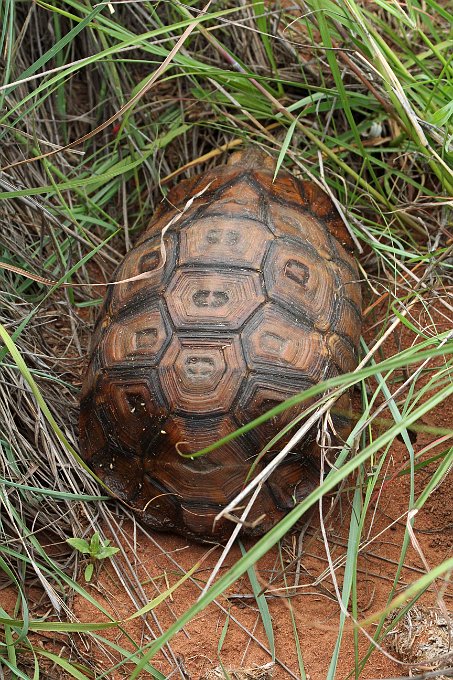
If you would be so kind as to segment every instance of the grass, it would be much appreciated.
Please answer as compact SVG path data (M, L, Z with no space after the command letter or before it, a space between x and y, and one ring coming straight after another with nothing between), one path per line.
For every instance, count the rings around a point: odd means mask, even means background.
M452 247L451 222L453 105L452 19L447 3L331 0L285 3L212 3L144 2L91 5L82 1L25 3L5 0L0 5L0 137L2 147L0 181L1 338L0 429L0 585L10 604L0 604L0 678L182 677L177 634L214 602L222 619L215 647L225 670L228 638L239 624L251 643L266 648L279 666L279 677L315 677L298 614L300 565L310 573L310 587L336 601L336 638L325 652L326 679L346 676L343 651L347 643L349 677L361 678L381 652L388 611L413 604L424 592L448 606L452 559L441 559L425 568L416 522L447 482L452 462L451 423L438 417L452 399ZM356 240L365 298L361 369L315 389L322 413L325 391L353 387L360 403L353 432L322 484L274 529L250 547L209 586L171 553L167 557L175 589L165 584L168 574L151 575L154 595L142 585L148 565L134 559L135 541L158 540L136 525L137 540L124 531L122 511L104 503L105 495L77 456L77 414L82 365L101 294L92 284L106 282L175 180L200 172L225 159L228 149L257 145L272 153L279 165L321 182L337 201ZM387 586L380 601L366 615L360 602L364 558L393 522L379 525L383 493L399 494L401 541L386 570ZM69 537L89 541L95 533L121 550L101 573L113 574L129 602L129 615L116 617L101 583L91 588L79 577L87 563L66 542ZM280 651L270 575L267 586L257 579L258 566L274 545L279 545L273 575L294 559L298 567L284 571L284 589L291 625L295 666L289 669ZM246 577L264 638L234 618L223 597ZM307 551L293 547L290 529L306 511L319 506L319 521L309 545L318 545L316 570ZM332 494L343 521L341 535L331 536L327 507ZM188 583L202 596L180 611L177 597ZM144 615L139 633L125 620L136 612ZM50 636L58 640L51 649L41 642ZM161 608L173 610L170 621Z

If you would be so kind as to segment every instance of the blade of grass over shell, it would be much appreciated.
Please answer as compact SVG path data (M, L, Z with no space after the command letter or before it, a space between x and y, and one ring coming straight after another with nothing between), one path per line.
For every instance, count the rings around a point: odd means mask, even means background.
M369 366L353 373L342 375L325 381L306 390L301 394L286 400L241 428L197 452L188 454L178 453L184 458L195 458L208 453L249 431L291 407L302 403L320 394L337 387L349 389L353 385L370 376L375 375L378 366L382 372L417 363L424 359L451 353L453 349L453 342L434 350L424 350L434 342L430 339L416 346L422 351L411 348L402 352L397 356L384 360L376 366ZM444 339L450 336L448 332L441 337Z

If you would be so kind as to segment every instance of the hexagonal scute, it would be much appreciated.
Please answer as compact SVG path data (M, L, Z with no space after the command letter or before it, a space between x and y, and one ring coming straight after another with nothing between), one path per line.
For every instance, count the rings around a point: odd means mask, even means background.
M157 236L142 242L129 251L114 276L114 281L126 281L114 286L109 311L113 316L126 308L128 314L146 310L150 303L151 296L156 295L162 291L175 266L177 236L171 232L164 236L164 259L161 250L161 237Z
M198 337L174 337L158 368L159 377L172 411L181 413L204 414L219 414L228 411L235 397L246 371L239 338L234 336L208 338Z
M250 368L270 372L278 368L279 373L285 373L307 378L315 382L322 380L329 353L324 337L310 326L298 321L297 317L285 312L275 304L268 304L259 309L245 327L242 334L242 338L246 360Z
M239 328L257 307L264 301L264 297L258 273L249 271L235 270L226 271L218 270L201 270L180 268L175 274L165 294L167 305L175 326L180 329L203 330L222 328L232 330Z
M195 453L238 429L235 423L229 416L195 418L171 415L162 428L166 432L167 442L166 446L161 446L154 456L145 457L145 472L171 492L177 493L190 504L204 508L212 507L216 508L229 502L242 487L249 471L253 452L242 437L222 446L210 453L197 458L186 458L179 454ZM200 498L200 487L204 492Z
M232 219L221 217L212 217L197 220L181 232L180 241L180 263L185 264L213 264L224 265L231 262L238 267L248 267L259 270L267 244L273 237L269 230L261 223L253 220L236 218Z
M152 366L156 364L170 339L171 330L165 316L162 304L156 301L150 304L148 310L132 316L121 317L119 321L113 322L105 331L100 343L100 349L106 366L111 366L121 362L140 364L144 364Z
M278 405L282 402L312 386L313 382L307 379L290 379L284 376L278 377L262 373L257 373L249 376L239 402L234 411L234 415L240 424L244 425ZM259 445L263 446L275 436L286 425L303 411L314 400L309 400L300 405L296 405L273 417L250 432L258 438ZM290 439L290 435L286 435L276 446L281 448L282 444Z
M168 412L163 399L155 369L141 370L134 368L127 370L112 371L104 374L99 382L95 400L95 407L104 429L108 434L113 446L141 457L148 450L150 443L159 433L163 422Z
M334 316L334 308L337 298L337 288L333 269L330 263L319 257L309 248L304 248L302 244L281 240L271 245L264 269L265 281L269 297L279 303L289 308L293 314L312 321L322 333L330 329Z

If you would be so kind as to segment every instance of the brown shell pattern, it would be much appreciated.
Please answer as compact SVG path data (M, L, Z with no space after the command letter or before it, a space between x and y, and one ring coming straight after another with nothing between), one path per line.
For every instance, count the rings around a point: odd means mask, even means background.
M93 336L91 359L82 390L80 428L81 454L99 477L147 523L158 530L172 530L200 538L222 538L230 533L233 525L225 520L213 526L213 518L242 488L256 456L269 439L301 411L295 407L204 457L192 459L179 456L178 449L188 454L209 445L284 400L329 377L353 370L357 363L357 351L361 328L361 298L357 267L350 253L350 238L330 199L314 183L298 181L282 171L273 183L273 170L236 155L232 163L181 183L171 191L152 222L116 272L116 282L147 272L147 277L110 287ZM257 536L270 528L319 483L319 454L315 431L284 461L265 483L244 532ZM345 395L333 418L337 434L347 436L349 400ZM271 450L255 468L258 472L273 454Z

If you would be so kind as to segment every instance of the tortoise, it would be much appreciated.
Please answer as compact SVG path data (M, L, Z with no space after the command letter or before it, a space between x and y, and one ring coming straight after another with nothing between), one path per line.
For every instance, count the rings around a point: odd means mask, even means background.
M361 293L351 239L330 198L313 181L300 181L282 169L273 180L275 164L269 157L250 151L234 153L228 163L179 183L160 206L150 224L114 274L115 285L109 286L92 338L91 356L81 392L80 439L82 457L116 497L127 503L145 523L157 530L169 530L202 540L226 538L233 528L226 518L214 524L214 517L241 491L255 461L255 475L282 446L282 440L262 457L256 457L269 440L301 412L295 406L204 456L190 458L179 453L192 454L232 432L288 398L328 378L355 369L361 326ZM313 430L266 480L243 530L248 535L262 535L319 484L320 450ZM345 394L333 422L337 438L349 433L349 396Z

